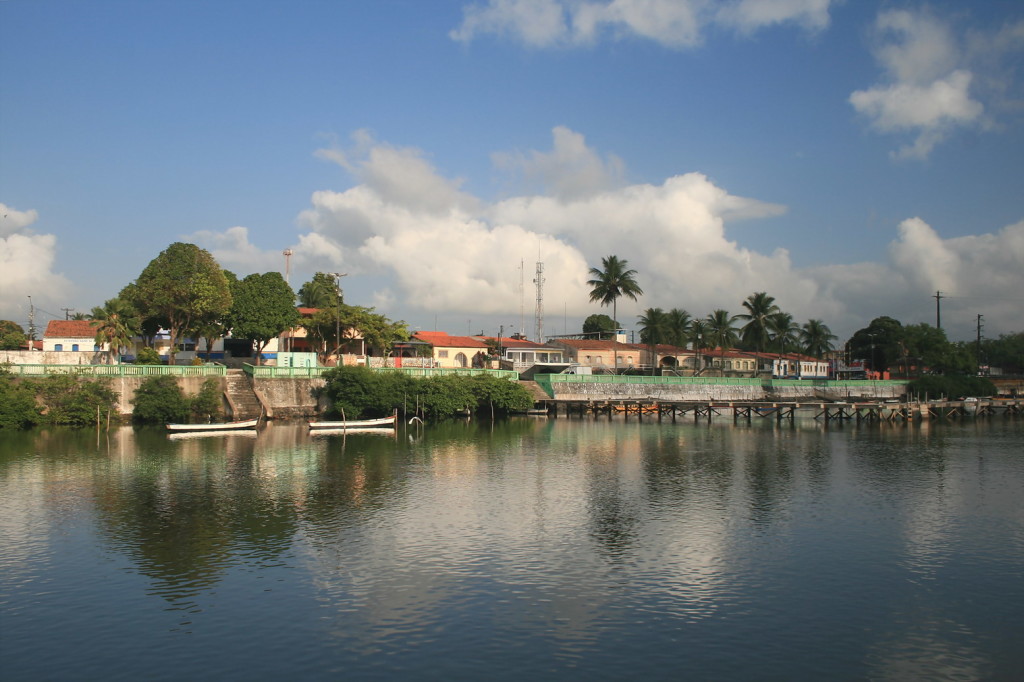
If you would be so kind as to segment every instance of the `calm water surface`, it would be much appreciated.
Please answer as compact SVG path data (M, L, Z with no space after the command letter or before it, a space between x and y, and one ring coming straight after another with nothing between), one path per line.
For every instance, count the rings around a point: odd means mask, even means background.
M273 424L255 436L227 435L172 439L157 430L0 432L0 678L7 680L353 679L493 680L750 679L1024 679L1024 430L1019 419L923 425L824 428L816 423L642 423L617 420L521 420L498 424L454 424L391 436L312 436L299 425Z

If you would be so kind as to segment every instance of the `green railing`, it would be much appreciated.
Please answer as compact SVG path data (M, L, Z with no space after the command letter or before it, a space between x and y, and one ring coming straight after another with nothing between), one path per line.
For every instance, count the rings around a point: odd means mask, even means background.
M383 372L399 372L409 376L421 378L425 377L451 375L465 376L486 375L516 381L520 378L518 372L510 370L468 369L458 368L431 368L409 367L398 368L390 367L373 367L372 371ZM243 368L245 372L256 378L266 379L287 378L319 378L332 367L298 367L254 366L246 363Z
M125 377L142 376L159 376L163 375L180 376L226 376L227 368L220 364L190 365L142 365L126 364L104 365L76 365L34 364L26 365L12 364L5 366L12 374L24 376L39 376L55 374L71 374L83 376Z

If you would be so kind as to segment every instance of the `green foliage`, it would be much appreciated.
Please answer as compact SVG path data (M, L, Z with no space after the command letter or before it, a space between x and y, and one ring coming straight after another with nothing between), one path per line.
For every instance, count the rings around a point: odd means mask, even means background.
M252 274L232 285L232 302L229 316L232 322L232 332L234 337L254 340L258 365L262 351L271 340L298 323L300 316L295 306L295 294L277 271L261 274Z
M207 321L221 319L231 307L232 298L227 278L211 254L195 245L178 242L171 245L149 263L134 283L122 291L121 297L127 297L144 318L166 321L171 343L171 365L174 360L174 350L185 333L201 327Z
M21 326L14 322L9 320L0 320L0 350L19 350L28 338Z
M949 398L994 396L998 393L995 385L987 378L963 375L948 375L940 376L934 375L921 377L910 382L907 386L908 394L922 397L937 398L944 396Z
M378 372L362 366L340 366L324 372L325 385L324 390L332 406L328 413L329 417L340 417L343 412L346 419L354 419L386 416L405 405L408 396L414 393L417 380L411 378L400 372Z
M524 412L533 406L533 397L523 386L516 382L489 375L480 375L469 378L470 388L475 399L476 411L486 414L504 415L513 412Z
M585 334L594 334L598 339L609 340L613 338L614 332L618 325L611 317L605 314L592 314L586 318L582 326L582 332Z
M16 379L8 370L0 370L0 429L8 428L12 429L32 427L42 421L41 409L37 404L32 384Z
M36 392L44 407L44 421L49 424L73 426L84 426L96 423L97 418L104 421L116 411L117 395L104 380L90 380L71 374L52 374L35 382Z
M216 378L210 377L204 381L200 390L189 402L190 410L194 419L199 422L210 421L216 421L222 417L222 392L220 383Z
M105 302L104 307L94 307L91 312L90 317L96 330L95 343L101 345L108 344L108 357L111 364L118 355L122 347L130 347L134 336L140 331L141 325L137 312L133 305L119 298L114 298Z
M162 364L161 358L155 349L147 346L140 349L136 355L135 364L146 365L158 365Z
M424 416L435 421L452 417L466 409L486 414L502 415L511 412L524 411L532 406L533 400L529 392L518 383L488 375L469 376L445 375L420 379L411 377L399 371L378 371L359 366L344 366L329 370L324 375L326 382L324 390L332 405L327 417L340 417L343 409L346 420L390 415L395 410L419 408Z
M853 359L865 359L873 370L884 371L895 365L903 353L900 346L903 336L903 326L899 321L887 316L883 316L874 319L867 327L861 329L854 333L849 342L850 353Z
M160 424L185 422L190 412L190 405L175 377L166 375L147 378L141 383L132 401L134 406L133 413L133 420L137 422Z
M476 406L476 397L471 388L469 377L461 377L454 375L440 375L418 380L416 386L416 396L423 415L427 418L433 420L442 420L451 418L467 408L472 409Z
M317 272L311 281L307 282L301 286L298 292L298 297L302 306L310 308L323 309L336 306L341 293L338 287L337 278L327 273Z
M1024 331L1015 333L999 335L998 339L984 339L981 343L981 364L1002 369L1007 374L1024 374Z

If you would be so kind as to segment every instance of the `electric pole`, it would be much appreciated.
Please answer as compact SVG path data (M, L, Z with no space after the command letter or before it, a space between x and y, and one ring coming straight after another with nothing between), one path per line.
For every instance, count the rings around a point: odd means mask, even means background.
M936 328L941 330L941 321L940 302L943 297L940 291L937 290L935 295L932 297L936 299Z
M976 354L979 376L981 373L982 360L981 353L981 344L983 324L982 325L983 315L978 313L977 318L977 323Z

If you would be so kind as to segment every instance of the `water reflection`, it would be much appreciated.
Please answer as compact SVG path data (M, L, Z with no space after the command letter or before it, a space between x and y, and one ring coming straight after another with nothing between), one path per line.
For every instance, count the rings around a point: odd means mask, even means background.
M1018 493L1024 484L1020 427L1012 423L890 428L823 428L814 422L686 423L524 419L492 424L458 422L386 436L352 433L311 435L302 425L272 424L255 435L171 439L158 430L72 431L55 429L11 434L0 441L0 607L27 618L41 598L25 586L53 580L54 566L79 556L83 581L107 581L111 571L145 580L145 593L180 614L174 625L196 633L232 617L267 637L275 623L299 621L305 640L288 640L303 656L341 661L352 673L430 669L470 677L518 651L509 675L576 671L657 674L658 665L688 663L693 669L742 676L922 677L996 674L1020 660L1015 648L993 646L1023 632L1013 616L1024 604L1021 562L1024 524ZM104 594L107 608L138 609L136 595ZM741 648L758 662L749 670L732 654ZM135 618L156 628L154 616L139 611ZM265 612L265 622L251 622L249 608Z

